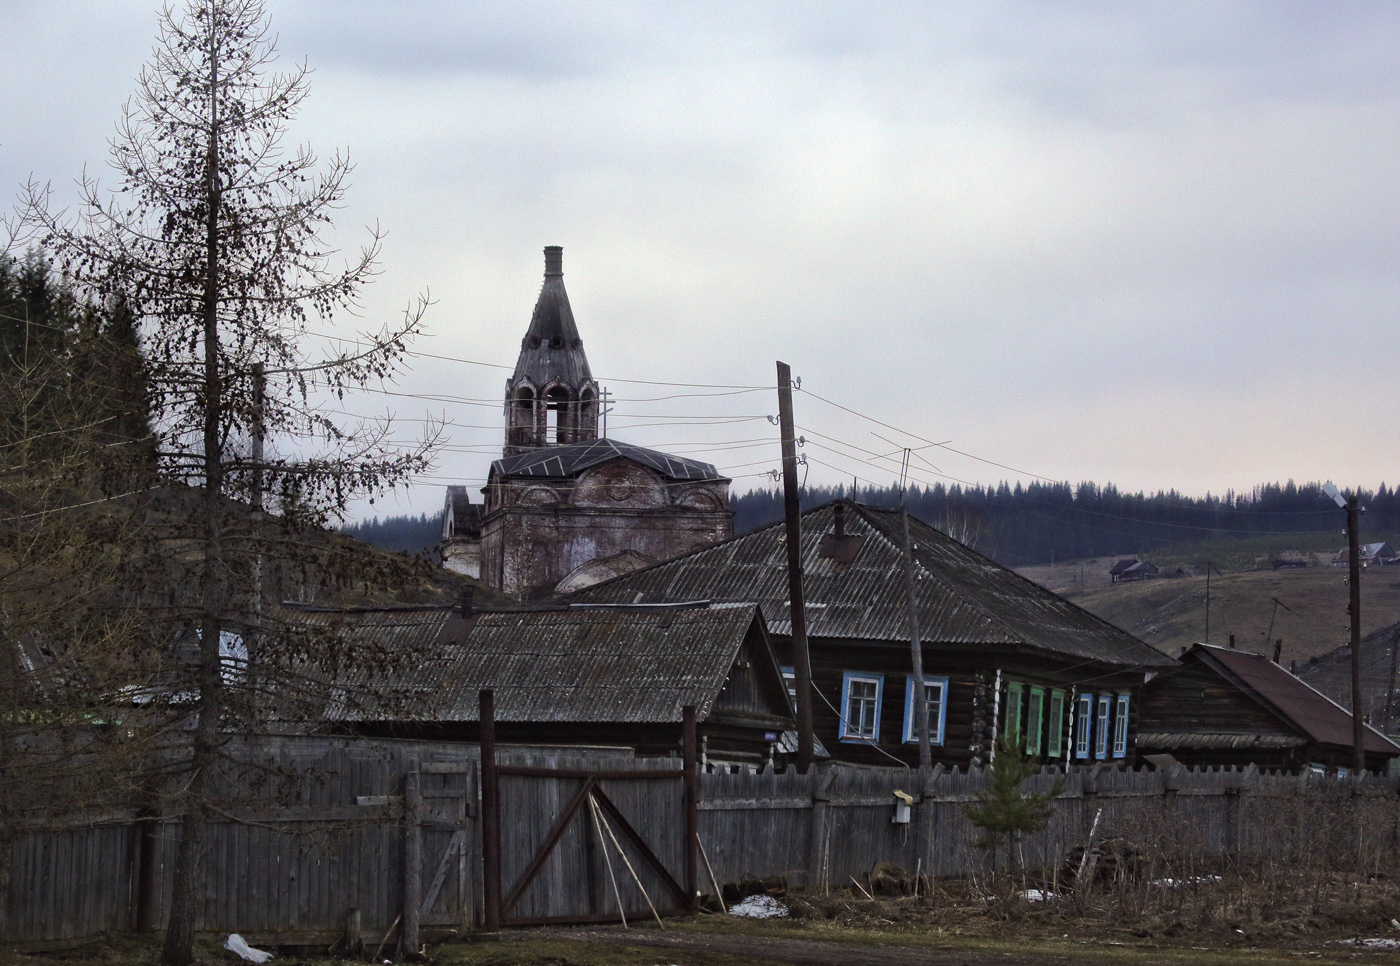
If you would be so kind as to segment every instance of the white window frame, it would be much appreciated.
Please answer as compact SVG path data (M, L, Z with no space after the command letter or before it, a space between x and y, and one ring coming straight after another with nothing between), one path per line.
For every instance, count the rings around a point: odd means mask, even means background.
M1126 758L1130 702L1130 695L1122 694L1116 698L1113 737L1113 759Z
M1095 717L1095 727L1094 756L1096 760L1104 760L1108 758L1109 748L1109 735L1112 716L1112 710L1113 696L1109 694L1099 694L1097 710Z
M949 678L924 675L925 689L937 687L939 691L937 716L930 714L930 745L943 746L946 721ZM906 688L903 739L905 743L918 743L915 696L915 678L909 674L906 678Z
M1091 732L1094 715L1093 711L1094 697L1093 693L1082 693L1077 696L1075 719L1074 754L1076 759L1089 759L1091 751Z
M843 671L840 740L849 742L878 743L883 695L884 675L876 673ZM853 729L850 711L851 685L856 682L875 684L874 710L872 733L867 735Z

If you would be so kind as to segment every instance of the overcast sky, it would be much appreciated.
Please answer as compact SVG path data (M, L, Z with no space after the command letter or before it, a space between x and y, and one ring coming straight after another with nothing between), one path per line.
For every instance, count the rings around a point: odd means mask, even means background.
M1400 4L1315 2L717 3L272 2L281 59L310 63L313 90L291 136L326 153L347 148L357 167L340 230L351 243L376 219L388 232L380 278L365 300L365 325L391 316L423 289L435 299L421 352L505 367L415 357L394 391L442 397L437 401L369 393L352 404L358 412L396 411L408 436L426 414L451 420L437 470L407 499L378 504L379 512L438 510L444 482L479 483L502 441L500 397L542 279L544 245L563 245L566 284L593 371L617 399L610 435L714 462L746 490L777 464L776 394L647 386L626 380L768 388L780 358L802 379L795 403L812 482L893 481L899 465L869 457L933 440L914 462L915 482L1053 479L1202 494L1290 478L1394 486L1400 401L1400 216ZM0 0L0 184L14 189L32 173L66 195L81 170L105 171L108 137L156 34L152 3ZM816 395L888 425L889 429L824 403Z

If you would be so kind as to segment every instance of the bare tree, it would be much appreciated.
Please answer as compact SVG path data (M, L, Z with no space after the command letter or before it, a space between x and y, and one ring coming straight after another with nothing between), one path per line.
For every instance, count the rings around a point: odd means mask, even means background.
M51 210L47 186L29 184L22 218L78 292L102 305L121 300L137 316L148 370L159 482L168 488L193 487L196 496L160 515L167 546L161 580L183 583L163 610L169 627L191 627L198 652L183 668L189 682L168 681L164 694L190 696L178 710L192 722L179 808L183 816L163 961L174 966L190 963L203 832L212 809L221 734L257 724L261 698L297 690L278 681L330 675L364 682L383 669L386 655L358 652L326 638L287 632L261 606L265 562L307 552L302 533L336 518L356 496L397 486L428 465L434 434L405 452L392 444L387 423L341 423L319 401L393 374L408 341L420 330L425 298L410 307L401 321L317 355L309 326L356 307L361 288L373 275L381 237L376 229L357 255L337 267L327 233L345 194L349 160L337 153L322 166L310 149L286 144L286 128L307 91L307 68L271 73L275 47L259 0L191 0L183 12L162 12L158 43L112 140L112 163L120 175L120 191L108 193L87 175L80 183L82 200L77 216ZM275 500L276 514L262 512L267 500Z

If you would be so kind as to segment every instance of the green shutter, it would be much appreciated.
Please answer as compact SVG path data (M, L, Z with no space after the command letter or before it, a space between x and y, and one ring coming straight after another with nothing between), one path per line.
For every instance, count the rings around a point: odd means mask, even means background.
M1032 686L1029 690L1027 709L1026 738L1026 754L1038 756L1041 752L1043 724L1044 698L1045 692L1043 688Z
M1049 702L1048 727L1046 753L1049 758L1059 758L1063 752L1064 724L1065 696L1063 691L1056 689L1049 692Z
M1005 716L1004 733L1008 739L1019 738L1021 734L1022 685L1018 683L1008 683L1007 688L1007 696Z

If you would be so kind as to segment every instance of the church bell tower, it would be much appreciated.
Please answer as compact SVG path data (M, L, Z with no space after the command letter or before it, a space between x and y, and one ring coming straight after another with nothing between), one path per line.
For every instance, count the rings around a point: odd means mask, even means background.
M509 457L553 446L597 440L598 388L591 375L564 286L561 246L545 247L545 277L512 377L506 382L505 403L506 430L504 456Z

